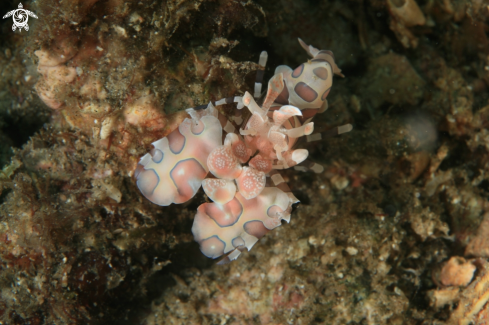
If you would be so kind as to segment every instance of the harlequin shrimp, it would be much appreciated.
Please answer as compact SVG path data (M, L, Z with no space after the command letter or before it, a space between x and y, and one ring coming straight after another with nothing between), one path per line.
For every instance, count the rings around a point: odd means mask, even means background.
M281 225L281 219L289 222L293 203L299 202L277 170L293 167L299 170L323 171L323 166L307 161L308 151L304 149L294 149L300 137L306 136L307 141L320 140L322 136L349 132L353 126L347 124L326 132L313 134L314 125L311 121L315 114L323 112L328 108L327 100L332 84L333 74L343 76L335 63L333 53L308 46L299 38L300 43L312 59L293 70L287 66L278 66L269 82L266 95L260 106L256 101L261 97L263 70L258 70L253 97L248 91L242 96L222 99L209 104L187 109L189 117L167 136L153 143L153 150L141 158L135 174L137 185L143 195L153 203L163 206L183 203L193 198L201 186L212 202L199 205L191 231L203 254L211 258L224 257L220 263L231 261L237 258L245 248L250 250L259 239L269 231ZM236 102L238 111L231 121L217 111L216 106ZM259 63L264 70L268 53L261 52ZM243 107L247 107L250 115L244 122L240 111Z

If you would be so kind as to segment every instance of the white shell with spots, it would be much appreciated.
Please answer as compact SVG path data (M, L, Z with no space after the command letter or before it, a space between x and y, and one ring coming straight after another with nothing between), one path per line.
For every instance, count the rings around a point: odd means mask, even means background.
M218 119L213 115L201 117L198 125L194 125L195 121L187 118L174 132L180 133L185 139L184 143L176 151L172 151L172 146L167 137L161 139L153 143L155 149L153 156L147 154L141 158L139 163L143 168L136 172L137 185L143 195L153 203L163 206L167 206L173 203L183 203L189 200L196 194L208 172L207 159L211 151L222 144L222 128Z

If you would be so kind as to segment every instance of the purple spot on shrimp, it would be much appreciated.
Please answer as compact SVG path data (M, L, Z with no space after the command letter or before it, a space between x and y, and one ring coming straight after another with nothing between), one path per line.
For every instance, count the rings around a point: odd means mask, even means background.
M269 232L270 230L265 227L262 221L258 220L247 221L243 226L245 232L259 239Z
M326 68L322 67L318 67L313 70L313 73L318 77L323 80L327 80L328 76L328 72Z
M291 75L294 78L298 78L302 73L304 69L304 64L302 64L294 70Z
M302 98L304 101L309 102L313 102L318 96L317 92L303 82L299 82L295 87L294 90L298 96Z

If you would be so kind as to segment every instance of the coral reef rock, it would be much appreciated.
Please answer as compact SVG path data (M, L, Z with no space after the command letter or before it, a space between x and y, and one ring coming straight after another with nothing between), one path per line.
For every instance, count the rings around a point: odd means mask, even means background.
M489 193L489 14L487 1L364 0L360 1L170 0L166 1L38 0L21 3L40 18L29 20L29 31L12 31L12 18L0 21L0 297L0 323L5 324L481 324L488 323ZM344 78L336 78L328 97L329 109L314 118L314 130L329 135L316 142L298 141L297 147L306 150L318 174L296 166L280 173L299 203L290 209L290 223L277 227L234 262L218 266L202 254L191 232L196 210L213 198L224 203L209 185L184 204L161 207L146 200L136 185L138 159L152 150L151 143L168 136L188 117L186 109L253 91L260 53L267 50L269 59L263 77L269 81L278 65L299 66L304 60L304 50L297 42L298 37L319 48L331 50ZM236 103L217 106L218 113L232 120L236 115ZM337 126L353 124L353 131L337 137ZM268 169L260 157L249 157L251 166ZM18 6L6 0L0 6L5 14Z

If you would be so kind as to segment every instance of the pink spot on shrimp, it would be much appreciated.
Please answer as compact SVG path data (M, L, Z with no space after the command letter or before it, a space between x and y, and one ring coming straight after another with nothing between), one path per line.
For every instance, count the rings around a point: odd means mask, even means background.
M269 232L269 228L268 230L264 225L262 221L258 220L253 220L246 223L245 223L243 227L246 233L247 233L259 239Z
M155 189L159 182L159 178L155 171L151 169L147 170L144 170L144 166L143 169L138 172L137 179L137 185L139 189L143 194L146 197L151 197L153 193L154 189Z
M178 129L176 129L167 136L169 144L170 150L175 154L179 154L183 149L185 145L186 141L185 137L182 135Z
M279 206L276 205L272 205L267 211L267 215L272 218L277 218L280 214L284 212Z
M232 225L236 223L241 215L243 210L243 208L239 201L235 198L227 203L223 205L212 204L208 204L204 205L204 212L221 227L227 227Z
M294 78L298 78L302 73L304 69L304 64L302 64L294 70L291 75Z
M328 72L326 68L322 67L318 67L313 70L313 73L321 79L323 80L327 80L328 76Z
M216 258L224 254L225 243L216 235L213 236L203 240L200 244L200 248L202 253L206 256L210 258Z
M304 101L309 102L313 102L318 96L317 92L303 82L300 82L295 86L294 90L300 98L301 97Z
M202 121L198 121L198 123L197 124L193 123L191 125L191 129L192 133L196 135L201 134L205 127L204 123Z
M175 203L181 203L185 202L194 196L197 191L201 185L202 179L204 179L207 174L206 170L201 166L199 162L192 158L187 160L179 161L171 171L170 176L176 188L177 188L178 196L175 200Z
M237 237L232 240L232 244L234 247L238 247L243 246L245 245L245 241L240 237Z
M322 100L324 101L329 94L329 93L331 89L332 88L330 88L326 90L321 97L321 101Z

